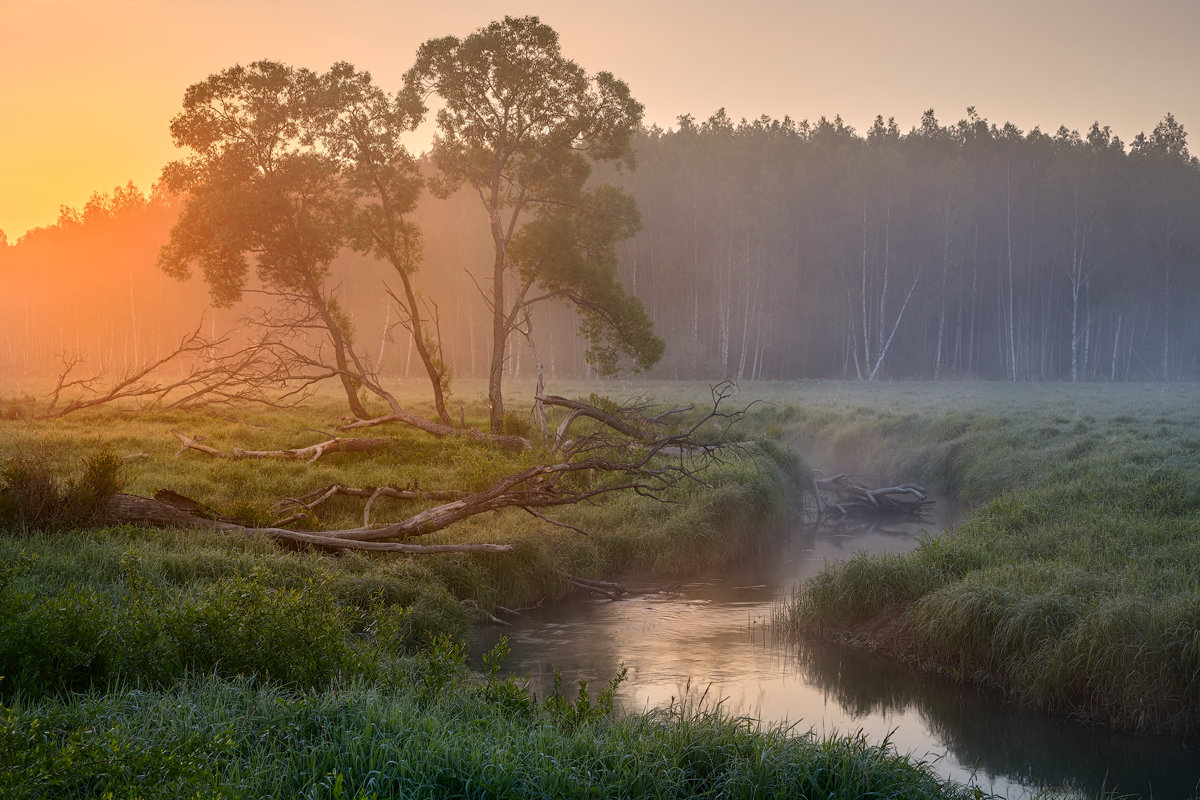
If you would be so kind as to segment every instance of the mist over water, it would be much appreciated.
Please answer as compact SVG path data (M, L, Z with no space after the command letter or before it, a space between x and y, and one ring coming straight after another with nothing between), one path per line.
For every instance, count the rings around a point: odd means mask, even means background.
M917 675L872 654L822 642L795 642L773 634L769 626L772 607L831 560L843 559L855 552L902 553L915 547L926 526L906 524L869 529L798 529L780 546L743 563L686 580L673 596L651 595L617 602L581 596L524 614L510 630L491 627L479 630L472 647L475 660L505 635L512 648L506 671L529 679L532 690L541 698L553 690L556 672L571 695L582 678L593 695L625 666L629 673L616 694L621 709L632 713L676 703L688 708L719 707L729 715L751 717L765 725L786 724L798 733L853 734L861 731L871 742L889 741L902 753L930 763L939 774L1009 797L1027 797L1043 786L1070 786L1087 796L1111 788L1144 797L1191 797L1200 778L1200 748L1165 739L1115 735L1050 718L1002 702L998 697L933 676Z

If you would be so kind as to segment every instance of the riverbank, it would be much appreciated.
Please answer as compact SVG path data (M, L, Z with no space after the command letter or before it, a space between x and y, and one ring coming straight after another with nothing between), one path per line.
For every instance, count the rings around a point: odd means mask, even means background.
M854 387L812 386L783 423L785 441L812 443L826 463L895 480L916 481L976 507L964 523L904 556L854 557L820 573L780 611L779 625L799 635L818 635L882 651L907 662L966 681L999 689L1014 702L1117 730L1183 735L1200 729L1200 535L1200 390L1193 385L1087 386L1007 386L903 384L868 392Z
M428 540L514 544L511 553L425 556L331 555L283 550L265 539L206 532L80 525L45 531L9 527L0 548L0 796L237 797L531 796L732 797L774 793L855 798L871 792L912 798L972 796L887 746L851 736L812 737L678 708L616 719L610 712L612 686L568 702L558 693L536 698L516 682L467 672L460 638L467 624L499 604L518 606L563 595L568 573L596 578L631 571L665 577L737 557L777 529L803 467L783 449L766 442L745 447L664 502L624 494L568 510L567 529L513 510L476 518ZM169 488L227 516L266 522L274 502L327 484L479 488L535 456L390 428L383 452L332 454L314 463L217 459L177 449L171 429L202 436L217 449L291 447L323 438L337 425L337 406L316 404L302 411L231 410L145 416L119 412L85 413L54 422L0 421L0 452L7 482L28 481L31 465L87 486L79 459L105 450L123 457L126 491L146 495ZM335 498L305 522L333 529L362 521L362 500ZM380 499L373 519L407 513L411 506ZM485 412L478 402L463 409L469 420Z

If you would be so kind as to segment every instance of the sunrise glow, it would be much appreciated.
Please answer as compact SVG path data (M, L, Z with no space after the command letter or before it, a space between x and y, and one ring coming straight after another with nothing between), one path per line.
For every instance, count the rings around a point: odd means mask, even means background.
M1023 0L993 7L950 0L924 0L897 7L889 3L753 2L736 7L711 2L608 3L602 12L552 0L511 5L476 0L439 6L360 0L333 10L313 0L281 4L272 2L116 0L9 0L1 6L0 93L0 227L12 242L32 227L54 223L61 205L79 207L96 191L105 192L130 180L147 191L174 152L167 128L187 86L232 64L270 58L318 70L343 59L371 72L383 86L397 86L419 43L429 38L472 29L505 14L537 14L559 31L566 52L588 69L607 69L626 81L646 108L646 122L669 128L683 113L703 118L723 106L732 118L840 116L861 131L878 115L893 116L905 130L930 106L949 120L973 105L988 118L1052 131L1062 124L1083 130L1098 118L1127 141L1170 111L1188 128L1200 123L1200 101L1188 85L1200 60L1191 38L1200 25L1200 6L1168 0L1136 7L1113 2L1043 4ZM428 145L429 128L413 142L418 149Z

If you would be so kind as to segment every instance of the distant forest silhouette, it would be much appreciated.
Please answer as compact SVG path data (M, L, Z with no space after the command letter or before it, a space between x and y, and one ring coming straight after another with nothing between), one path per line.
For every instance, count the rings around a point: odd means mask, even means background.
M651 375L669 378L762 380L812 378L1059 380L1195 380L1200 375L1200 162L1189 154L1185 131L1172 116L1126 145L1099 124L1082 134L1061 128L1053 134L990 123L972 111L957 123L942 126L931 111L908 133L880 117L864 135L833 118L812 123L770 119L734 122L721 111L701 122L685 116L673 130L643 129L636 141L638 168L596 176L627 188L638 201L643 229L621 246L623 285L643 300L668 350ZM155 262L181 206L177 199L127 186L96 196L82 209L64 209L58 221L0 246L0 373L16 376L50 373L61 354L87 356L90 367L119 371L168 351L201 320L216 332L235 328L246 307L212 311L202 282L179 283L160 272ZM487 311L472 276L482 281L491 255L477 199L460 194L442 200L426 194L417 215L424 239L422 290L437 306L445 357L455 377L485 375L489 348ZM385 328L396 319L377 289L385 268L363 256L346 252L335 263L338 293L349 310L360 346L382 357L384 375L420 375L406 330ZM542 310L536 328L549 376L581 377L588 375L574 311L564 306ZM518 341L509 356L509 374L530 376L534 364Z

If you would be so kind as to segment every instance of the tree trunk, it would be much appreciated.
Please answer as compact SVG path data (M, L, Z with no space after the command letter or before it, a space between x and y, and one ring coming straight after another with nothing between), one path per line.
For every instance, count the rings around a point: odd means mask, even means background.
M492 351L489 369L488 397L489 405L489 424L491 433L498 434L503 432L504 410L502 392L503 373L508 332L505 315L505 290L504 286L505 246L499 216L495 215L492 220L492 232L495 248L495 259L493 267L492 326Z

